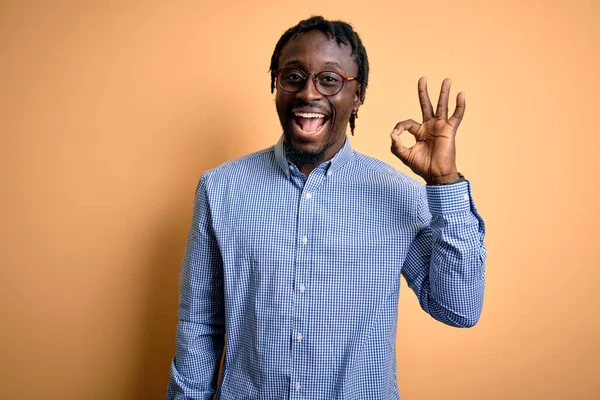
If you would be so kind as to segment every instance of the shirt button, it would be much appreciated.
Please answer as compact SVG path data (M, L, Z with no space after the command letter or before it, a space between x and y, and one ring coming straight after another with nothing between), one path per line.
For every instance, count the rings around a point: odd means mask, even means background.
M468 194L464 194L463 197L464 200L469 200L469 195Z
M302 342L303 336L300 332L299 334L298 332L297 339L300 343L301 340Z
M291 170L295 169L293 167L293 166L290 165L289 168Z
M332 173L331 171L328 171L326 175L329 177L333 174Z
M307 244L308 240L308 239L305 235L302 239L302 243L305 244Z
M309 192L310 193L306 193L306 195L305 195L307 199L311 199L312 198L312 194Z
M299 382L297 382L295 388L298 393L301 389L301 386Z
M301 293L304 293L305 289L306 289L304 284L300 284L299 289Z

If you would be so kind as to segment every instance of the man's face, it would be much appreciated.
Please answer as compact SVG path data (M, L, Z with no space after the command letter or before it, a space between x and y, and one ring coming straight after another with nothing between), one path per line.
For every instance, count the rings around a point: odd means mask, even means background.
M277 87L276 100L276 107L283 130L288 158L297 164L313 164L331 159L343 145L348 122L353 109L357 109L360 104L359 84L355 81L347 81L340 92L332 96L324 96L317 91L310 76L302 89L296 93L289 93ZM292 39L283 47L279 60L278 69L293 67L314 74L324 71L333 71L345 76L356 77L358 67L351 53L351 46L340 44L321 31L309 31L303 33L296 39ZM311 118L316 114L322 114L317 118Z

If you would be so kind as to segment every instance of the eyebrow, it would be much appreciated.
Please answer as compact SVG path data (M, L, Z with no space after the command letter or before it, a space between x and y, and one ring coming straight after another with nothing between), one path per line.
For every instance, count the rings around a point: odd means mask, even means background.
M342 70L343 70L343 68L341 64L339 62L335 61L328 61L323 64L325 65L329 65L337 67ZM303 63L299 60L292 60L290 61L289 61L285 64L286 66L291 65L298 65Z

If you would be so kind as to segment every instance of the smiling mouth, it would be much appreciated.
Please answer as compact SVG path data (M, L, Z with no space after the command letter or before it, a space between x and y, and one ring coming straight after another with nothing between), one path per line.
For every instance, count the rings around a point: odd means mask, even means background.
M320 132L327 121L328 117L324 114L320 113L316 113L294 112L293 115L294 116L293 121L294 123L301 132L308 135L314 135Z

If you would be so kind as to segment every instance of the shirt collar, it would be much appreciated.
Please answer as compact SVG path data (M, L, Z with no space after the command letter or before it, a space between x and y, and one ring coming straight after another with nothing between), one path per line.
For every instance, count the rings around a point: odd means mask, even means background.
M323 162L321 165L325 164L328 173L332 173L354 157L353 150L347 137L346 136L344 145L334 156L331 160ZM292 163L288 161L285 152L283 142L285 137L282 135L274 147L275 155L277 162L287 177L290 177L290 166Z

